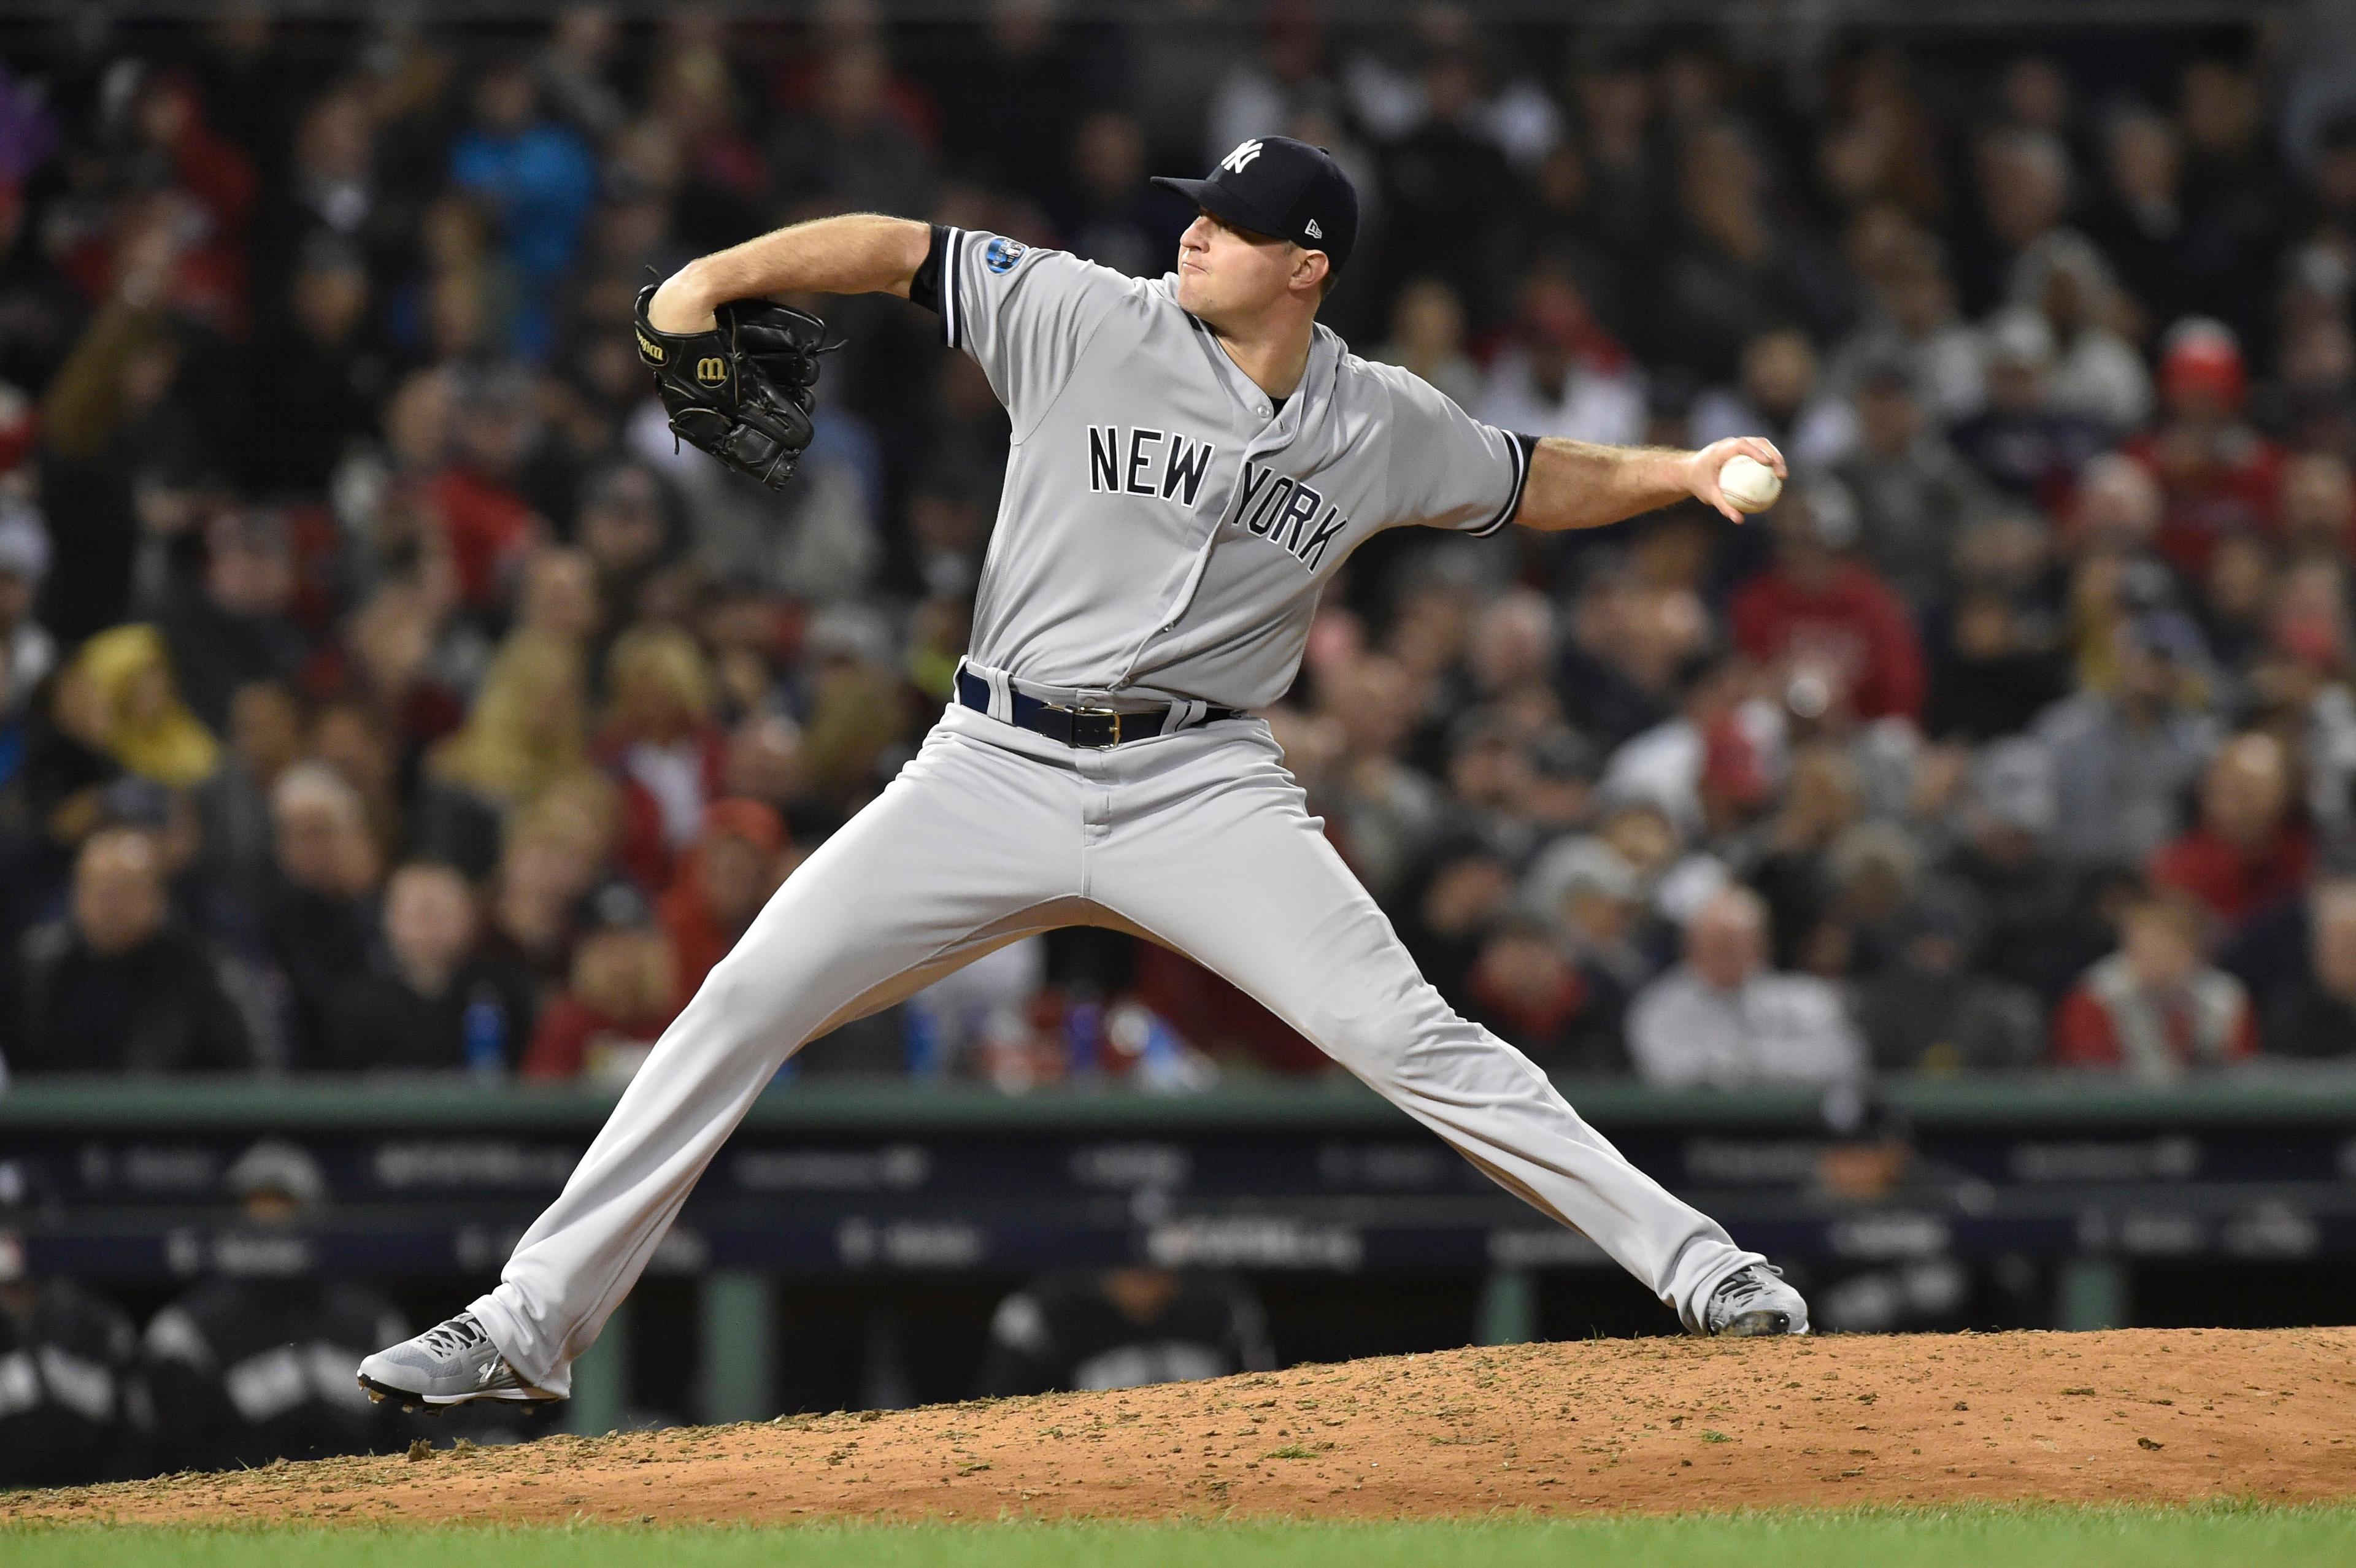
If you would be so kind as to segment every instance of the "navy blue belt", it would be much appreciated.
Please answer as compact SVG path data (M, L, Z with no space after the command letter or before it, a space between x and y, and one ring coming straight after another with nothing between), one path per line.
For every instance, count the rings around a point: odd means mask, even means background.
M1102 708L1075 708L1054 705L1011 689L1012 723L1075 748L1107 749L1166 731L1171 709L1163 708L1139 712L1122 712ZM985 678L960 668L955 678L959 703L986 714L990 709L990 686ZM1185 726L1246 716L1240 709L1206 705Z

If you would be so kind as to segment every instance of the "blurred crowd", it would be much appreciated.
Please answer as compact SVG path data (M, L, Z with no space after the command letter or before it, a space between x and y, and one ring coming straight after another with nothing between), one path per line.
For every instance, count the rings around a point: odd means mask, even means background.
M1270 720L1327 830L1444 994L1547 1067L1682 1085L2062 1065L2155 1079L2258 1060L2356 1058L2356 43L2329 5L2220 32L1856 37L1488 26L1442 5L1377 28L1311 5L1196 0L1063 18L1046 0L997 0L967 22L885 25L871 4L835 0L790 23L566 9L508 29L284 20L240 4L198 25L0 22L0 1057L8 1074L411 1069L624 1077L794 864L891 778L946 698L996 508L1008 431L981 374L900 301L811 300L837 330L803 474L777 496L676 448L626 336L640 283L773 224L851 209L932 217L1159 274L1191 214L1143 183L1148 171L1197 173L1245 135L1282 130L1330 147L1360 186L1367 222L1326 319L1505 428L1615 443L1770 435L1794 469L1782 505L1740 531L1689 507L1590 535L1376 539L1327 597L1300 686ZM809 1053L809 1069L980 1076L1011 1087L1093 1073L1171 1088L1323 1061L1243 996L1162 950L1086 931L1019 945Z

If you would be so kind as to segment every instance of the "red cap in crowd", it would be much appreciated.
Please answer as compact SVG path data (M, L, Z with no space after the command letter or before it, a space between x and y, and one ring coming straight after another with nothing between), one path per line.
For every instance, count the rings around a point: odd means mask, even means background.
M2197 399L2228 411L2240 408L2247 386L2244 360L2233 333L2223 324L2209 318L2189 318L2175 325L2167 335L2161 364L2161 383L2165 398L2171 406Z
M719 836L735 837L748 842L766 854L775 855L785 844L784 827L776 813L765 803L746 798L734 797L712 802L706 809L702 823L702 835L707 838Z

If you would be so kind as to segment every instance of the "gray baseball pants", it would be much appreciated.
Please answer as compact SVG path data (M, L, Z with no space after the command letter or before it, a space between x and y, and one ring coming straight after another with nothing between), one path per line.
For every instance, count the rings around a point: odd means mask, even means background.
M1720 1225L1665 1190L1589 1127L1526 1056L1453 1011L1419 972L1383 913L1327 841L1263 721L1229 720L1098 751L1076 750L954 704L900 776L794 872L665 1033L558 1197L521 1239L497 1287L471 1307L512 1365L541 1389L568 1392L571 1367L631 1288L705 1167L787 1056L834 1027L884 1008L998 945L1058 925L1098 924L1132 931L1187 955L1232 981L1517 1196L1590 1238L1696 1328L1711 1289L1758 1255L1737 1248Z

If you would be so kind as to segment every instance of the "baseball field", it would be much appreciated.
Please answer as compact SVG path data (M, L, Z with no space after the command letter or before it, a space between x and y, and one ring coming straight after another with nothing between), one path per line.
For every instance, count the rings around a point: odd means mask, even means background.
M0 1497L0 1555L9 1563L411 1563L637 1562L849 1563L1501 1563L1596 1559L1670 1564L2086 1563L2356 1562L2356 1328L1704 1341L1639 1339L1463 1349L1157 1387L584 1438L556 1435L509 1448L418 1445L411 1453Z

